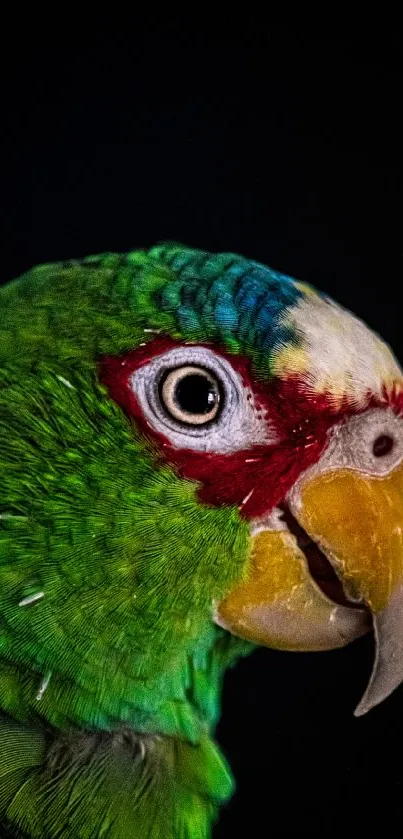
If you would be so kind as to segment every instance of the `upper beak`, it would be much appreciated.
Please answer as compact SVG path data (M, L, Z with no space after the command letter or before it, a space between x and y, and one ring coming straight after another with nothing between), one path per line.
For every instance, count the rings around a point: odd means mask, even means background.
M290 494L289 505L292 513L308 536L312 538L328 559L341 582L347 599L345 605L338 605L327 597L310 573L305 555L290 532L273 516L251 526L251 556L247 575L218 607L217 621L236 634L266 645L289 650L332 649L346 644L363 634L373 625L377 647L374 667L368 687L355 713L361 715L386 698L403 680L403 464L384 477L375 477L349 469L337 469L304 475Z

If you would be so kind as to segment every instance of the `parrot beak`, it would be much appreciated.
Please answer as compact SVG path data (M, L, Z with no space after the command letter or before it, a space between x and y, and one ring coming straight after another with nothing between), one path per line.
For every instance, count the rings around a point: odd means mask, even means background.
M375 477L347 468L307 472L298 480L282 510L278 509L265 519L251 523L251 554L248 574L217 608L217 622L231 631L254 642L286 650L324 650L344 646L373 628L376 642L375 662L368 687L355 712L359 717L386 698L403 680L403 464L386 475Z
M369 685L356 711L356 715L362 715L384 699L403 681L403 466L401 465L387 475L376 477L345 469L324 473L302 483L295 500L301 525L312 533L329 559L341 580L347 596L366 605L372 615L376 644L376 657Z

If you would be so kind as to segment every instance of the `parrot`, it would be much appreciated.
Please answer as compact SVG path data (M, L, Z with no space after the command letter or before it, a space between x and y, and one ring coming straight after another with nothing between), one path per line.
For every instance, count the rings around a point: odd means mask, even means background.
M373 631L376 653L369 684L355 714L364 714L391 694L403 680L403 373L391 348L359 318L317 288L236 253L214 253L170 241L121 253L109 252L36 266L0 288L0 822L3 836L37 839L208 839L222 807L234 794L234 776L215 739L225 671L260 645L289 652L325 651L343 647Z

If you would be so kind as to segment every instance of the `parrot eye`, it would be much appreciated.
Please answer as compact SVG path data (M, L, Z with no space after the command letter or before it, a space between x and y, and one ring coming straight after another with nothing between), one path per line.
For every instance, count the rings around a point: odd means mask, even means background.
M220 384L214 375L207 370L194 365L188 365L165 372L159 385L159 393L161 402L172 417L178 421L192 425L204 425L217 417L222 400L222 396Z
M252 446L276 442L277 434L269 419L255 403L254 394L228 360L207 347L187 344L178 346L154 358L136 370L130 377L130 386L136 397L148 426L165 437L174 447L191 449L206 452L227 453L239 450L246 450Z

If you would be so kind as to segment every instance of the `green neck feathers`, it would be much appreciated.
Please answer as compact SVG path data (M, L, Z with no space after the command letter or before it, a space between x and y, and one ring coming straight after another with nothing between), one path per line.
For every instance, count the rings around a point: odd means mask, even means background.
M4 716L0 722L0 820L5 836L30 837L41 839L101 837L112 839L207 839L218 808L232 793L233 785L230 770L211 737L218 714L220 687L225 669L250 647L217 630L210 644L187 662L188 682L185 699L174 701L178 721L191 716L199 734L192 741L183 736L169 736L154 732L140 733L130 724L116 725L114 730L79 729L71 726L57 731L33 714L30 723L17 723ZM18 691L18 672L6 665L1 680Z
M232 639L212 623L212 606L244 571L248 534L235 509L205 508L197 502L195 485L177 478L169 468L161 467L117 407L107 399L93 369L75 364L59 366L40 361L33 367L9 364L0 374L0 469L3 485L0 525L2 612L0 628L0 706L4 714L0 744L0 812L9 824L18 826L17 837L103 837L124 839L201 839L208 836L217 805L231 794L231 775L210 737L219 714L219 693L224 669L250 645Z

